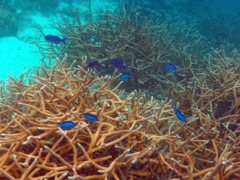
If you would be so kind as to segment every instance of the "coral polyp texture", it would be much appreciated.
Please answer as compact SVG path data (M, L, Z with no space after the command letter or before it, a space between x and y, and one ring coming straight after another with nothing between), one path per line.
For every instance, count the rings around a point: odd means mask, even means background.
M118 89L123 82L119 82L119 75L116 71L112 76L98 76L91 71L87 71L80 67L66 65L66 60L58 61L54 67L40 67L28 83L24 83L22 74L19 81L10 77L8 84L1 89L7 88L2 92L0 108L0 179L19 179L23 180L30 179L100 179L193 179L223 179L240 178L240 172L239 159L240 155L239 120L240 92L239 88L240 84L239 75L232 73L239 70L239 67L227 58L225 64L220 63L209 70L208 76L200 74L203 84L198 84L195 78L189 83L187 91L180 90L181 85L179 84L179 96L172 100L168 99L157 101L150 97L145 96L140 92L127 93ZM180 103L179 107L185 114L188 121L184 123L178 120L175 116L173 109L175 101L180 100L184 97L186 104ZM77 125L73 128L66 130L60 128L59 124L66 121L72 121ZM213 82L207 77L211 75L217 78L224 76L225 80L221 87L213 87L218 84L213 77ZM217 113L218 109L210 109L219 104L232 107L226 108L224 113ZM83 113L88 113L97 117L98 121L92 122L85 118ZM227 66L232 66L232 68L223 68ZM211 85L214 92L209 89Z

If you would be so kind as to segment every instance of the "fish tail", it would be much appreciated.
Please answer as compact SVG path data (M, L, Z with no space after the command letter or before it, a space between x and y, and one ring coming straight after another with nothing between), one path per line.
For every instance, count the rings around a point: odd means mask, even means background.
M128 65L124 65L123 68L125 71L129 69Z
M67 42L66 42L68 38L66 37L67 38L63 38L62 41L64 44L65 45L67 45Z

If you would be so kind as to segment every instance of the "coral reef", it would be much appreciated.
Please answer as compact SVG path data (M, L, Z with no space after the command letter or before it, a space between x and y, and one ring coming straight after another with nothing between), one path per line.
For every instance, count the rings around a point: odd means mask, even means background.
M206 68L206 64L202 62L199 66L198 60L205 61L204 56L208 53L206 39L198 33L194 26L189 26L184 22L177 18L170 16L156 14L152 14L145 17L139 15L143 8L127 10L123 4L120 4L117 12L112 12L108 10L105 12L95 13L96 17L92 15L88 22L84 24L80 21L81 14L77 14L73 22L70 22L63 17L61 23L56 23L55 27L64 37L68 37L69 46L54 46L51 44L42 43L37 45L44 59L58 57L62 57L67 53L69 64L76 59L78 65L85 66L87 62L82 62L79 58L83 54L88 57L88 61L94 59L106 64L105 68L99 68L98 75L112 74L113 69L108 66L107 60L114 58L119 58L123 60L123 63L129 65L130 69L129 72L135 74L130 81L126 82L124 89L130 92L136 89L145 90L148 94L152 95L156 98L161 99L158 95L173 89L168 87L177 82L184 81L193 76L202 69ZM168 62L175 63L178 67L178 71L174 74L167 71L164 65ZM43 31L39 27L39 31L44 35ZM154 90L152 89L157 84Z
M154 1L150 0L146 1L145 0L131 1L126 0L124 2L127 6L130 9L137 6L143 7L143 13L141 13L141 16L155 12L171 15L171 16L180 18L182 22L187 22L188 25L193 25L198 30L201 35L205 37L211 46L211 47L218 48L222 45L227 45L225 44L231 43L233 47L239 49L239 38L238 34L239 24L239 9L240 1L233 0L231 1L220 0L222 1L214 0L204 0L200 1L186 0L170 0Z
M172 99L167 99L159 101L135 91L129 94L119 90L120 82L115 87L112 83L118 81L119 76L116 72L111 76L98 76L91 71L86 71L81 67L70 66L66 63L66 59L57 62L54 67L41 66L28 84L23 82L23 75L17 80L10 78L8 83L3 87L7 88L1 98L0 111L0 178L17 179L107 179L201 179L210 180L214 178L219 179L240 179L239 159L240 155L240 130L239 126L240 112L240 77L238 73L240 68L235 58L239 58L239 54L235 53L232 58L226 57L223 51L215 51L216 56L211 57L211 61L219 60L209 66L207 74L201 74L189 80L187 88L183 88L178 84L179 88L173 88L172 91L178 91L179 96ZM179 107L185 114L188 119L188 123L182 123L176 119L172 107L180 102ZM78 127L68 130L63 130L57 125L66 120L70 120L76 123ZM96 122L90 122L83 118L82 113L90 113L95 115L100 119Z
M59 4L59 1L57 0L50 0L52 1L46 0L37 0L33 1L29 0L17 0L19 1L14 1L13 6L20 9L25 12L32 11L38 11L45 15L49 14L50 13L54 12L54 10L56 10Z
M199 179L207 180L218 179L240 179L240 74L239 54L236 50L230 53L223 49L213 49L210 54L206 48L205 38L199 34L193 26L187 27L187 23L171 16L151 13L143 18L138 14L142 12L142 7L126 9L120 2L118 12L102 11L96 19L91 10L91 3L89 3L89 20L86 24L82 24L78 10L74 11L75 18L72 23L63 18L59 25L54 24L61 34L69 38L68 45L55 45L50 43L38 44L39 49L43 56L43 65L36 69L35 75L27 76L28 82L23 81L25 76L24 72L18 80L10 77L6 84L1 83L0 112L0 179L20 180L59 179L117 179L125 180L144 179L182 179L186 180ZM133 74L133 78L126 81L120 81L121 72L114 70L107 66L96 69L87 70L86 64L90 59L98 60L103 64L112 58L123 58L123 63L130 66L129 72ZM180 109L188 119L186 123L179 121L173 111L174 107ZM71 121L78 126L67 130L63 129L58 125L66 121ZM165 63L173 63L177 65L177 71L170 72L163 68ZM84 113L89 113L98 117L98 121L92 123L84 117ZM48 65L45 61L56 57L56 64L52 66ZM38 28L43 36L43 31Z
M0 8L0 37L7 36L16 35L17 31L18 31L18 27L17 20L14 14L9 10L4 8Z

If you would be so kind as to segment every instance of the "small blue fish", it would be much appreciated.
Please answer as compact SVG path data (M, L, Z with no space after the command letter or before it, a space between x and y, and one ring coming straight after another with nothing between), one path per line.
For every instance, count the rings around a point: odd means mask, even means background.
M117 59L112 59L108 61L110 65L111 64L114 68L126 70L128 69L128 66L123 64L121 60Z
M121 79L119 80L124 80L130 78L131 76L131 74L127 73L122 74L119 78Z
M97 61L93 60L89 62L88 65L89 68L97 68L103 63L101 63Z
M85 118L90 121L93 122L98 121L97 115L96 117L95 115L88 113L83 113L84 118Z
M66 121L59 124L59 126L60 128L65 129L70 129L75 127L76 125L74 122L70 121Z
M66 42L67 38L64 38L62 39L57 36L53 35L47 35L46 37L45 35L45 40L49 41L50 42L55 44L59 44L61 42L66 45L67 43Z
M174 111L176 116L179 120L183 122L187 122L187 118L179 111L181 110L179 110L175 108L174 107Z
M174 64L168 63L167 62L166 66L169 70L173 71L177 70L177 68Z

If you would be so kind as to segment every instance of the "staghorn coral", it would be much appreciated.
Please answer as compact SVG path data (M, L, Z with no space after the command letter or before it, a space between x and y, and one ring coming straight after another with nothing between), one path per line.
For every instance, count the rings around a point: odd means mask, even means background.
M235 52L232 52L232 57L228 57L225 52L223 48L219 50L214 50L214 53L209 57L207 65L207 69L203 72L199 73L187 83L185 88L174 90L179 92L179 95L176 101L185 102L186 106L193 108L197 106L206 113L211 109L211 112L214 112L216 117L222 116L226 116L233 113L238 114L239 104L238 97L239 99L239 83L240 75L239 77L240 65L237 60L239 57L239 53Z
M129 71L134 75L130 80L125 83L124 89L129 92L140 89L157 99L162 99L159 94L163 94L171 99L178 94L170 94L164 92L169 92L176 83L183 83L206 67L206 63L197 63L205 60L204 56L207 52L207 43L205 38L199 34L194 25L188 25L188 23L168 14L163 14L152 13L145 17L139 16L144 7L135 7L126 10L124 5L120 3L117 13L109 11L92 14L93 18L83 25L78 18L82 15L77 15L73 22L63 18L62 22L54 25L57 30L64 36L68 37L68 46L55 46L49 43L38 43L39 49L44 59L56 57L62 57L67 54L69 63L77 59L77 64L86 67L86 61L82 62L80 58L82 54L86 55L89 62L92 59L101 61L107 65L97 69L98 75L112 74L113 70L108 65L107 61L112 58L119 58L123 60L123 63L129 65ZM178 68L177 72L173 74L164 67L167 62L175 63ZM44 34L40 27L38 29L43 36Z
M234 62L224 57L226 62L220 66L212 66L207 76L200 74L198 78L204 80L202 86L196 86L194 78L189 84L186 99L191 100L191 107L181 103L180 107L185 111L189 121L184 125L176 119L172 110L172 105L178 101L186 91L179 91L180 96L172 100L157 101L152 98L148 98L136 92L127 95L118 89L121 82L115 86L110 85L117 80L117 75L102 77L96 76L91 72L87 72L81 67L75 68L66 64L66 60L59 62L53 67L40 67L34 78L28 84L22 83L23 75L19 81L11 78L6 86L7 90L2 97L0 108L1 123L0 128L0 178L17 179L139 179L169 179L173 178L184 179L231 179L240 177L239 159L240 155L239 120L240 82L239 75L232 73L233 69L227 69ZM224 116L214 116L211 103L227 101L228 96L232 102L232 109L226 109ZM71 120L78 124L74 129L64 131L56 126L65 120ZM83 112L91 113L99 116L99 121L94 123L87 122L82 116ZM225 89L210 81L208 76L225 77L224 85ZM214 87L214 93L209 89L210 85ZM228 124L234 124L236 128L231 128ZM202 90L196 95L196 89ZM240 67L235 64L235 69Z
M117 77L108 77L98 78L86 72L81 68L74 69L66 67L62 64L59 64L47 73L42 67L44 75L36 76L32 85L30 86L14 80L7 86L9 92L4 95L3 102L9 102L1 105L1 136L0 140L1 146L1 168L2 176L12 179L16 178L23 179L41 179L54 177L60 179L68 175L70 179L85 177L87 179L102 179L107 176L117 177L122 175L132 166L136 166L136 170L145 169L145 174L149 176L145 168L146 160L137 164L137 160L143 158L148 153L152 154L157 149L156 144L162 144L162 142L175 134L161 135L151 126L154 116L148 111L157 112L157 107L154 108L153 101L146 102L135 94L129 95L125 101L121 99L113 92L117 90L117 86L111 90L108 89L110 82ZM67 119L78 123L78 127L66 132L57 127L57 124ZM81 115L82 112L90 112L96 114L99 118L99 122L90 124ZM165 104L164 111L158 115L160 117L162 113L171 114L170 104ZM129 175L138 172L133 170ZM131 165L133 161L136 161L135 165Z

